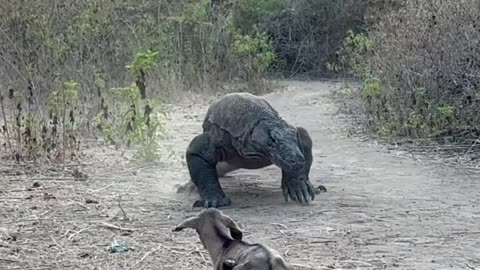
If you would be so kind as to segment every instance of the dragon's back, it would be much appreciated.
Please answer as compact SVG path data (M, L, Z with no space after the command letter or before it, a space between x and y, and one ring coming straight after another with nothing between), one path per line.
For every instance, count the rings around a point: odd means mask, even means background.
M212 123L213 124L228 132L228 133L234 137L242 137L252 129L260 120L271 119L279 119L279 114L267 101L252 94L246 93L231 93L224 96L210 106L206 114L203 126L204 131L208 131Z

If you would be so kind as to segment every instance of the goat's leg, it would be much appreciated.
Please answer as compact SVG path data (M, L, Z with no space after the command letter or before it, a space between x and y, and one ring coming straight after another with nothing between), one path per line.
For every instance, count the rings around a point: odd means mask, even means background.
M227 206L231 204L231 200L226 196L219 182L216 166L219 160L218 150L210 137L208 133L202 133L194 138L189 145L186 152L186 160L189 172L192 181L196 186L201 199L194 203L194 207L215 207Z

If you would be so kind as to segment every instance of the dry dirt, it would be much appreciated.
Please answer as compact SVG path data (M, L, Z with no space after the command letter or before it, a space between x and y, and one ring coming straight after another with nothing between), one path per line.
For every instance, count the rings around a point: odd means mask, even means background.
M280 188L280 170L274 166L259 170L240 170L221 180L225 191L233 200L232 206L221 209L240 224L247 241L264 243L276 248L297 269L480 269L480 197L478 176L469 175L460 170L426 160L419 162L398 151L389 151L371 141L356 140L347 136L346 123L330 98L330 91L340 88L341 84L330 82L284 82L287 88L265 96L289 122L308 128L314 142L314 164L310 175L315 186L323 183L329 192L319 194L311 205L302 206L294 202L285 203ZM76 180L70 177L62 177L60 172L41 170L34 175L14 175L15 168L7 164L2 165L0 196L0 269L212 269L208 255L194 231L188 230L174 234L170 230L179 222L201 210L191 208L196 196L175 193L175 186L188 180L183 154L190 139L201 131L201 122L208 103L198 101L192 105L175 107L168 124L170 134L162 160L155 164L133 165L110 149L102 148L89 149L88 162L80 168L90 176L87 180ZM126 252L111 253L106 249L115 240L130 247Z

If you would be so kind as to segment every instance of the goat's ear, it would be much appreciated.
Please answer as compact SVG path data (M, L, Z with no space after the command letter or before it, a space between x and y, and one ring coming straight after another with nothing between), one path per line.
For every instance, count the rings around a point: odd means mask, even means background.
M173 232L176 232L181 231L186 228L196 229L198 224L198 217L196 216L185 219L184 221L183 221L173 229Z
M230 230L231 237L236 240L242 240L243 236L243 233L234 221L229 217L225 215L223 217L225 221L225 224Z

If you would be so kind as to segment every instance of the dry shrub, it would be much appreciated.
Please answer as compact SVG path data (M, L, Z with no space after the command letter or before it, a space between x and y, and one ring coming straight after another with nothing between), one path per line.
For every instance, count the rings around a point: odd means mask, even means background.
M338 1L334 0L300 0L296 1L282 0L247 0L235 2L234 19L239 28L244 34L253 31L265 32L271 38L274 49L277 55L276 70L279 74L286 76L306 75L313 76L329 76L336 75L328 69L326 64L335 60L336 52L340 47L347 31L351 29L356 31L363 28L363 17L367 7L363 1L353 0Z
M372 26L381 21L384 17L389 15L392 13L397 11L405 6L406 1L392 0L361 0L356 3L364 8L364 14L363 18L364 22L367 26Z
M1 109L0 152L17 159L36 159L45 156L49 159L65 158L66 139L72 137L73 152L79 151L81 141L88 136L107 134L107 140L112 141L112 132L118 130L98 124L99 114L115 122L125 122L124 115L130 112L131 104L137 101L137 92L141 92L141 102L148 100L160 102L170 101L190 91L219 91L223 83L235 79L249 83L246 91L256 91L267 86L261 79L274 59L269 41L259 32L237 34L236 27L230 21L232 6L210 0L153 1L116 0L54 1L33 0L29 1L5 1L0 7L0 91ZM131 96L124 103L112 102L118 94L115 90L122 89ZM137 66L139 71L132 70L126 66ZM65 134L64 128L72 130L71 134ZM149 55L155 55L154 60L150 62Z
M403 7L379 19L368 35L371 45L366 54L362 55L363 65L362 73L363 81L362 94L365 98L370 121L376 130L386 135L421 137L447 138L449 142L475 139L479 136L480 124L480 7L478 1L463 0L455 1L431 0L409 0L403 2Z

